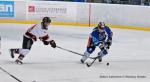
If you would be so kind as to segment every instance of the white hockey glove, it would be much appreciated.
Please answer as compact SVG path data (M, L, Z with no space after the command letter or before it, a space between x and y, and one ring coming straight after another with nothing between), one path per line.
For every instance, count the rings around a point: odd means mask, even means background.
M100 50L101 49L104 49L105 45L104 41L103 43L102 41L99 45Z

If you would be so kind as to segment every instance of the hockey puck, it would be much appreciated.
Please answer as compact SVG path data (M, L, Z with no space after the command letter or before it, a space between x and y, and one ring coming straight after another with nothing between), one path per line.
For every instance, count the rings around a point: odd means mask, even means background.
M109 66L109 63L105 64L108 66Z

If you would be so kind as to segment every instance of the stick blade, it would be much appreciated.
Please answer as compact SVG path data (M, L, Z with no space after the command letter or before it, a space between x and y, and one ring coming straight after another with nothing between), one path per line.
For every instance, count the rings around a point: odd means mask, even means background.
M86 65L87 67L91 67L90 66L92 65L89 65L87 62Z

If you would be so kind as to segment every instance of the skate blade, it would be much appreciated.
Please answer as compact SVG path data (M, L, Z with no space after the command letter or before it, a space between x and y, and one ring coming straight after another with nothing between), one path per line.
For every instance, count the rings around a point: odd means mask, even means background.
M11 58L14 58L14 54L13 56L10 48L9 51Z
M16 60L15 63L21 65L24 63L20 61L18 61Z

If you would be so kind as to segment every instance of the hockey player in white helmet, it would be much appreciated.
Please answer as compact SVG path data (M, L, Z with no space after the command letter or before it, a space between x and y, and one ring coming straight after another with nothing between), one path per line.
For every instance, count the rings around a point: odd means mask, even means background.
M51 20L49 17L45 17L41 20L43 21L39 24L36 24L34 25L26 31L27 32L23 35L23 39L22 48L14 48L10 49L10 54L12 58L14 58L14 54L19 54L19 55L15 62L18 64L22 64L22 62L23 58L27 55L25 54L28 54L31 48L33 43L39 39L45 44L43 45L47 45L49 44L52 46L50 47L56 48L56 44L54 40L51 39L47 31L48 29L49 24L50 26Z

